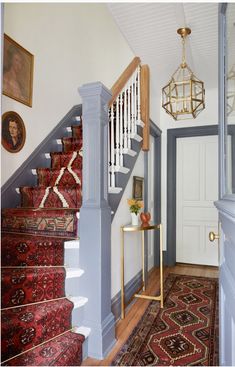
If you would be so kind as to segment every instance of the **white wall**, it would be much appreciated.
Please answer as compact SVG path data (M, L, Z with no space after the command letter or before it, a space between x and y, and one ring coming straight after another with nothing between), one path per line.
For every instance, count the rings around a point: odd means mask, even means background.
M34 55L33 100L32 108L26 106L5 96L2 99L2 113L9 111L16 111L23 119L26 129L26 144L19 153L13 154L2 148L2 185L7 180L70 109L74 105L82 102L78 93L78 87L85 83L100 81L110 88L134 56L131 50L115 24L105 4L65 3L7 3L4 7L4 32Z
M120 227L127 224L131 222L131 218L129 208L127 203L127 199L132 198L132 190L133 176L144 177L144 154L142 150L138 157L130 178L127 185L125 190L121 201L119 205L112 223L112 230L111 235L112 239L111 250L111 271L112 275L111 284L111 297L114 297L120 290L120 243L121 239L120 234ZM135 276L141 269L141 233L125 233L125 284Z
M184 127L210 125L218 124L218 89L212 89L210 90L206 90L206 106L204 110L200 113L196 119L192 119L179 121L175 121L171 116L166 113L164 109L160 106L161 113L160 114L160 127L162 131L162 166L161 170L162 196L162 207L161 212L162 220L164 235L163 234L164 249L166 249L166 237L167 215L166 211L167 199L167 139L167 129L176 128L180 128Z

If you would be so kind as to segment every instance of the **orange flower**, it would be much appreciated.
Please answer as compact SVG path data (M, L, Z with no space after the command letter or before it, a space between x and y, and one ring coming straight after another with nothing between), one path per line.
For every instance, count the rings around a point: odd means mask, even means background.
M133 213L138 214L138 212L139 212L142 207L143 209L143 201L141 201L134 199L128 199L127 202L130 208L130 212Z

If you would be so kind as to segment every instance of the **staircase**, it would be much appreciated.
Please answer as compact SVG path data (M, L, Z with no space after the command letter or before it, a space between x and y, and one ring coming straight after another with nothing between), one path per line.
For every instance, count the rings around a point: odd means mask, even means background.
M38 185L34 187L21 187L21 208L11 209L3 209L2 216L2 355L3 365L57 365L80 366L83 356L82 348L85 338L89 333L89 329L81 326L82 316L82 309L88 300L84 297L77 297L75 284L83 274L83 270L79 268L74 258L78 259L79 244L77 230L78 215L81 204L82 172L82 127L81 123L72 127L72 137L66 137L62 139L63 151L51 153L51 168L37 168Z
M93 117L86 109L87 101L84 105L86 124L82 126L81 107L75 106L67 116L72 123L69 127L66 117L41 145L28 161L24 163L24 170L18 171L16 179L11 178L9 188L3 190L6 194L11 191L16 182L20 184L10 199L4 199L4 207L6 202L19 202L19 198L13 199L14 194L20 196L20 205L11 209L5 207L2 211L2 365L51 366L55 365L78 366L87 354L89 341L90 349L96 358L102 358L115 341L113 316L111 312L111 296L110 243L109 230L103 235L109 225L109 207L104 205L106 195L109 191L109 203L114 215L142 145L143 130L148 126L141 120L140 105L145 93L140 92L141 79L139 58L135 58L125 71L125 77L112 88L113 96L109 106L108 147L102 148L102 115L97 120L97 135L93 122L99 111L99 103L94 102L98 112L92 111ZM99 173L103 170L106 153L108 160L108 174ZM87 221L93 220L93 231L87 231ZM50 154L44 152L50 144L53 150ZM90 165L87 156L96 158ZM90 290L92 283L96 284L95 292ZM83 150L86 158L86 167L84 167ZM61 130L65 136L59 139L54 136L61 136ZM99 320L101 308L103 320ZM74 111L80 111L79 115L74 115ZM94 254L95 265L90 253ZM83 207L82 204L82 184L83 186ZM83 144L84 132L85 128L85 144ZM36 168L39 161L42 167ZM21 185L28 181L28 186ZM93 204L95 215L92 216ZM105 222L102 227L100 220ZM93 105L89 101L91 110ZM97 141L101 142L99 147Z

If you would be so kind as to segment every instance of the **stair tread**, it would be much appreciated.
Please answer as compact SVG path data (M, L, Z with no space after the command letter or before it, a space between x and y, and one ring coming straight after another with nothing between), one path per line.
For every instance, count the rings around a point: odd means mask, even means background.
M84 270L79 268L66 268L66 279L74 278L82 276L84 274Z
M84 342L85 336L80 333L78 333L71 331L69 331L64 334L57 337L43 344L38 346L31 350L26 352L23 354L10 360L2 365L23 366L64 366L77 366L81 365L82 359L82 343Z
M61 299L48 302L44 302L39 304L33 304L11 309L2 310L2 335L5 335L2 339L2 359L4 360L10 358L23 351L25 351L38 344L58 335L71 328L71 314L73 307L72 302L67 299ZM12 340L9 345L8 340Z
M74 308L78 308L83 306L88 302L88 298L80 296L78 297L70 296L66 297L74 304Z

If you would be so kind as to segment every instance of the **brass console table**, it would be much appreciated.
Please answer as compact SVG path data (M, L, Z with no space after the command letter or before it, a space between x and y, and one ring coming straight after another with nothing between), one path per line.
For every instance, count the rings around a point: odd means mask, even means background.
M145 253L144 232L150 230L160 230L160 296L145 295L137 293L132 296L131 301L134 297L138 298L142 298L150 300L160 301L161 308L163 308L163 254L162 231L162 224L153 224L151 223L147 226L139 226L127 225L121 227L121 319L124 319L125 315L125 300L124 277L124 232L141 232L142 238L142 284L141 288L144 292L146 288L145 273L145 261L144 257Z

